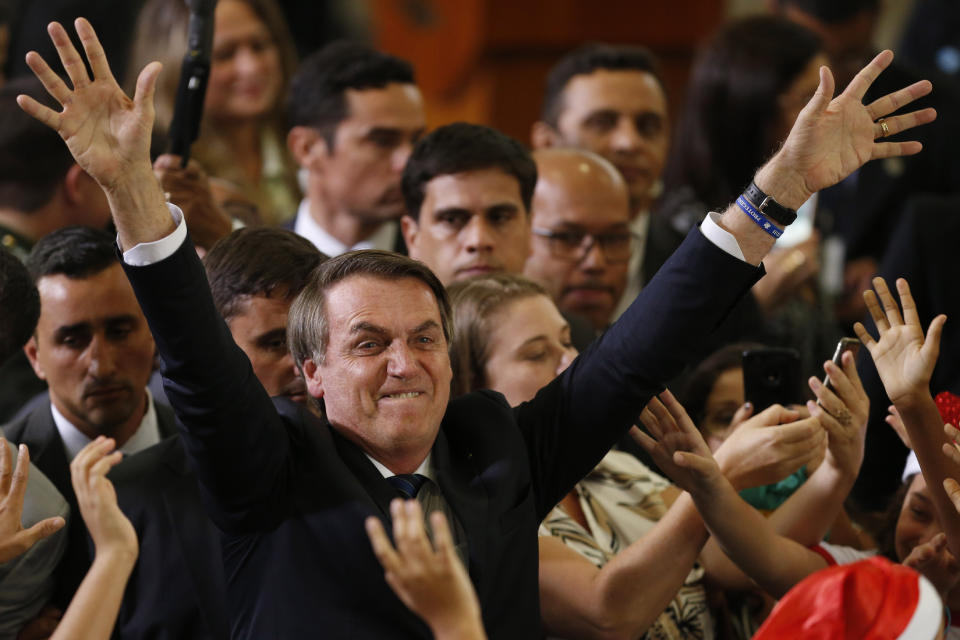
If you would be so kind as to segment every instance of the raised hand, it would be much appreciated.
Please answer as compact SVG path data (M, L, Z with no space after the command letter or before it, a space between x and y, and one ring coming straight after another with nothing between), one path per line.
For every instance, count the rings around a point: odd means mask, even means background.
M77 18L75 26L93 73L92 79L63 26L55 22L49 24L48 31L73 87L69 87L36 52L27 53L27 63L53 98L62 105L63 111L58 113L27 96L18 96L18 103L26 112L57 131L64 140L78 164L106 190L111 190L122 179L131 177L131 168L142 168L144 161L149 165L149 146L154 117L153 96L160 63L152 63L143 69L139 76L133 101L126 96L113 77L101 45L90 23L85 18Z
M929 396L929 384L939 351L940 338L946 315L938 315L931 323L925 337L908 284L903 278L898 279L896 284L900 299L900 305L895 301L884 280L878 277L873 282L876 292L868 291L863 296L879 333L876 341L861 323L855 323L854 329L858 337L869 350L888 396L895 405L920 393ZM900 310L901 304L903 309L902 316Z
M117 552L134 559L138 552L138 543L135 531L130 522L118 507L116 493L112 484L106 477L107 472L122 460L122 453L115 449L116 444L113 439L100 436L82 449L70 464L71 477L81 514L93 541L97 555Z
M827 388L817 377L811 377L808 383L820 403L807 402L812 417L816 418L829 436L826 460L851 480L857 476L863 459L865 438L869 411L869 399L862 386L852 353L844 352L840 367L830 361L825 362L824 369L830 378L833 390Z
M791 187L781 196L785 205L796 209L813 193L837 183L870 160L918 153L923 146L918 142L887 142L882 139L936 119L936 111L930 108L891 117L886 116L930 92L933 88L929 81L923 80L864 105L862 101L867 90L893 59L893 53L887 50L880 53L855 76L843 93L834 98L834 78L828 67L820 67L820 85L814 96L801 112L781 150L777 153L777 162L767 166L762 172L789 172ZM763 189L765 178L758 175L758 185Z
M723 473L737 490L771 484L782 480L803 466L812 463L820 457L827 442L827 435L816 418L799 419L799 413L776 404L742 423L726 440L714 454Z
M692 494L710 490L718 482L725 482L718 466L703 438L682 406L670 391L666 390L650 401L641 414L640 419L649 433L644 433L635 427L631 433L633 437L652 457L661 470L680 487Z
M16 468L13 467L11 454L6 441L0 436L0 563L4 563L17 557L28 550L38 541L52 534L64 526L65 522L61 517L48 518L27 529L23 528L21 520L24 500L29 474L29 453L25 445L19 446Z
M367 519L365 525L376 556L385 570L385 580L405 605L427 622L437 639L460 638L467 640L478 640L486 637L482 626L479 603L475 592L465 569L457 556L446 518L440 511L430 514L434 540L433 546L427 536L419 503L414 500L404 501L397 499L390 504L396 548L391 544L379 519L372 517Z

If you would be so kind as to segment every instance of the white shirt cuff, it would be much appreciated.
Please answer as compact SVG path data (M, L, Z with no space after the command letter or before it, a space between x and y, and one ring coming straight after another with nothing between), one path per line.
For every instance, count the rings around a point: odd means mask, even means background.
M167 236L156 241L140 243L130 249L123 252L123 259L126 264L133 266L147 266L160 262L175 253L187 238L187 229L182 212L175 204L167 203L171 217L177 226L175 230ZM117 243L119 247L119 237Z
M721 214L716 212L710 212L705 218L700 226L700 230L707 239L722 250L742 261L746 261L743 253L735 236L728 231L722 228L719 224Z

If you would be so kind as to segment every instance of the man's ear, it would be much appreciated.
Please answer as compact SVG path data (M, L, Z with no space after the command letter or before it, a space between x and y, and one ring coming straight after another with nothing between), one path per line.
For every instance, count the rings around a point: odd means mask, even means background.
M419 231L418 221L408 214L404 214L401 218L400 222L401 232L408 250L408 252L412 250L415 251L416 242ZM416 259L413 254L410 255Z
M46 380L45 374L38 361L37 355L38 349L35 335L32 336L23 348L25 354L29 360L30 364L38 378L42 380Z
M307 390L310 396L318 399L324 397L324 391L321 372L319 368L312 358L304 359L302 366L303 376L306 384Z
M85 202L86 194L86 190L92 186L99 189L99 187L91 177L77 164L72 164L65 174L63 185L63 193L66 200L69 204L75 207L80 206Z
M559 134L552 126L542 121L537 121L532 125L531 134L531 145L533 149L538 149L562 146Z
M287 146L292 156L301 167L311 169L316 168L316 162L320 157L324 157L329 153L326 140L316 128L302 126L295 126L287 133Z

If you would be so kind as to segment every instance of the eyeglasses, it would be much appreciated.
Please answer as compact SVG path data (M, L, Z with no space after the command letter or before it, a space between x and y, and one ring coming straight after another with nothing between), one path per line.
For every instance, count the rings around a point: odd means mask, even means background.
M580 230L568 230L558 231L534 227L532 233L547 240L551 254L554 258L579 262L591 251L594 246L598 244L606 260L612 263L621 263L629 261L634 243L634 235L628 232L619 232L596 234L590 234Z

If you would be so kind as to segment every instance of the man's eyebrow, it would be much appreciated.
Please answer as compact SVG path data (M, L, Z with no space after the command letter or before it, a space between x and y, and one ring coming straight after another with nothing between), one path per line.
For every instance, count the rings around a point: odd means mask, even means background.
M503 202L501 203L496 203L486 208L486 213L514 213L519 211L519 207L515 203L509 202Z
M422 323L416 327L411 331L412 334L416 334L424 332L428 330L435 329L440 329L440 325L436 321L431 319L426 321Z
M350 334L356 334L365 332L369 333L373 333L381 335L385 335L389 332L384 328L365 321L361 321L351 326Z
M276 328L258 335L255 339L255 343L264 343L271 342L277 339L285 339L287 333L285 328Z
M439 217L445 215L458 215L456 216L464 215L468 216L472 215L472 211L463 207L447 207L434 210L432 214L435 217Z
M73 324L57 327L54 333L58 336L79 331L88 331L92 329L92 324L88 322L81 322Z

